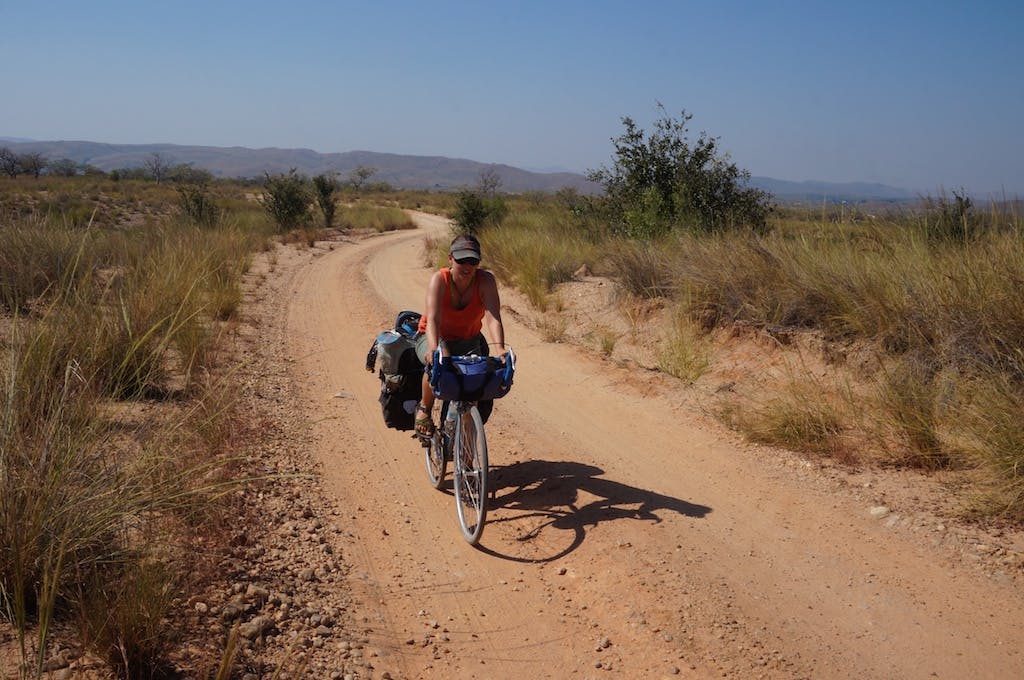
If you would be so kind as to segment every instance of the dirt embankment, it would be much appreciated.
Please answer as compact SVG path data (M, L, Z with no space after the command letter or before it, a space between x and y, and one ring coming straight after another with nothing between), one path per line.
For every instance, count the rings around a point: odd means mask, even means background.
M426 482L421 451L407 434L385 429L376 399L379 383L362 367L374 333L389 325L398 310L420 308L429 271L419 265L423 232L405 232L333 244L314 255L282 255L256 290L258 323L248 331L248 351L276 378L261 397L279 419L285 456L297 469L316 468L321 481L296 483L276 504L268 526L289 526L252 559L283 564L305 540L310 567L278 568L274 578L311 583L298 591L299 607L320 612L330 602L331 625L299 646L312 677L1024 677L1022 599L1014 563L1001 572L969 557L992 552L970 528L947 525L914 505L890 505L883 513L878 488L905 489L919 481L873 472L855 474L806 462L792 454L750 446L683 403L677 387L662 377L613 363L567 344L544 343L513 291L503 291L507 336L521 358L514 391L499 403L487 429L495 493L479 551L464 543L457 529L451 492L435 492ZM442 232L446 224L434 216L416 215L422 230ZM269 567L241 569L241 582L269 574ZM288 616L275 630L281 646L287 642ZM266 616L282 610L275 602L264 609Z

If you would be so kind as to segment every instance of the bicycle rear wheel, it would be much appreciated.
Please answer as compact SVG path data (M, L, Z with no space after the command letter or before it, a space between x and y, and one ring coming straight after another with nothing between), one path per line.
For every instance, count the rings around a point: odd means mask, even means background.
M457 422L453 453L454 488L458 518L464 538L472 545L476 545L482 533L486 515L486 501L488 474L487 448L482 419L475 404L460 414Z
M430 438L428 446L424 447L425 460L428 479L435 489L440 489L444 481L446 470L447 458L445 454L446 445L450 447L449 434L442 431L445 415L445 408L441 408L441 426L436 427L434 433Z

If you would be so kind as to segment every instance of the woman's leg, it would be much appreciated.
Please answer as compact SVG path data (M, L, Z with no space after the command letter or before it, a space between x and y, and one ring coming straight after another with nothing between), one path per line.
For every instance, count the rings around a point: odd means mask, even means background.
M433 434L435 427L432 416L432 410L435 399L429 383L429 374L424 370L421 385L421 395L415 418L415 429L417 434L428 436ZM415 351L422 364L426 365L426 334L420 334L416 339Z

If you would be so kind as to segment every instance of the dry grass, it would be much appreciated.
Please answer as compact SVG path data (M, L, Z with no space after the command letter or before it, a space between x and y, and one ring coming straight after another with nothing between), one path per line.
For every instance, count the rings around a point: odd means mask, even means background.
M594 328L590 334L596 344L596 348L599 353L606 357L612 357L615 347L620 337L620 335L613 330L603 325L599 325Z
M486 230L480 235L482 247L490 266L503 281L513 283L537 309L545 312L552 303L557 306L560 302L551 298L552 289L559 283L571 280L572 276L581 266L591 263L593 255L587 242L566 223L549 224L550 214L544 211L528 210L510 216L500 227Z
M658 353L658 365L659 369L689 384L695 382L709 368L712 352L711 345L684 311L678 311L672 318Z
M963 410L963 442L968 457L989 473L976 494L974 510L980 514L1005 516L1019 521L1024 519L1024 464L1021 459L1024 447L1024 386L1001 375L989 375L976 380L972 385L970 400Z
M721 410L723 420L755 441L792 450L833 456L849 463L853 455L842 439L846 429L842 411L823 395L820 385L811 381L791 382L780 395L769 399L762 403L741 405L733 401Z
M541 317L538 323L538 330L541 334L541 338L546 342L559 343L566 341L568 326L568 322L564 316L555 314L548 314Z
M340 206L336 220L342 229L365 230L381 232L415 228L415 224L410 216L403 210L397 207L384 207L361 203L351 206Z
M667 300L683 310L671 320L659 359L661 369L692 383L707 369L711 354L702 332L732 325L818 333L826 344L856 342L874 349L879 372L875 399L861 398L859 407L848 412L841 395L828 406L794 382L786 396L760 405L736 420L752 437L799 449L830 453L846 460L882 456L888 463L929 469L980 466L995 480L985 498L1000 498L985 506L1000 514L1024 514L1024 454L1020 397L1024 383L1024 297L1018 293L1024 281L1024 229L1015 204L993 205L984 213L963 214L964 202L939 198L911 212L870 217L857 212L781 210L768 234L756 235L743 231L710 235L670 234L656 241L613 239L591 219L576 219L554 201L517 204L504 225L484 233L503 281L513 281L540 311L549 308L552 287L585 262L594 272L610 274L631 294L621 309L633 327L633 337L646 330L647 318L641 300ZM986 417L965 418L984 402ZM544 331L548 337L561 337L555 329ZM852 441L867 450L851 452ZM866 429L875 429L876 444Z
M91 201L112 201L118 189L142 195L121 198L116 206L152 210L153 222L146 229L72 228L41 201L25 198L22 214L0 220L0 242L26 262L44 263L37 274L20 265L2 271L6 308L16 313L5 321L0 347L0 395L4 415L0 423L0 611L19 631L23 662L30 675L39 676L54 616L73 620L84 642L124 677L158 676L175 637L164 618L190 566L166 560L167 545L184 546L215 519L227 479L216 472L224 467L234 410L223 389L213 387L220 323L236 314L240 299L239 278L249 265L249 254L266 243L266 221L249 224L239 215L203 229L178 220L161 200L175 201L173 190L152 192L143 187L100 185ZM130 406L141 398L156 399L171 416L126 426L112 417L116 404ZM64 192L79 185L69 180Z

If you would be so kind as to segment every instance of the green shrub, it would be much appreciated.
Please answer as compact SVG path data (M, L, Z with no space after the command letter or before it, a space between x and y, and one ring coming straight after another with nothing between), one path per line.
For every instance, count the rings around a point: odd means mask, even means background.
M937 198L925 197L925 210L923 214L923 224L926 236L930 241L950 243L955 242L966 243L976 237L983 229L981 222L972 211L974 201L962 190L958 192L954 190L952 200L943 192Z
M472 189L459 192L452 217L457 232L474 234L478 235L486 228L500 224L508 213L508 206L502 197L495 195L488 195Z
M614 232L634 238L654 238L675 229L711 232L742 227L763 231L771 208L768 193L746 186L750 173L740 169L718 150L718 140L703 133L695 140L689 140L686 123L693 117L683 110L678 120L668 116L662 107L663 116L655 122L653 131L647 135L629 116L622 119L626 131L613 141L615 152L612 167L589 171L588 178L604 186L605 196L590 203L609 220Z
M329 228L333 225L336 212L336 206L334 195L340 186L334 173L327 173L318 175L313 178L313 182L317 204L322 214L325 228Z
M310 189L307 179L293 168L288 174L271 175L267 173L263 184L262 203L264 208L278 226L279 231L286 231L304 226L309 220L309 211L311 199Z
M217 224L221 215L221 211L207 187L201 184L182 184L177 187L179 195L179 206L183 214L194 224L207 227L211 227Z

